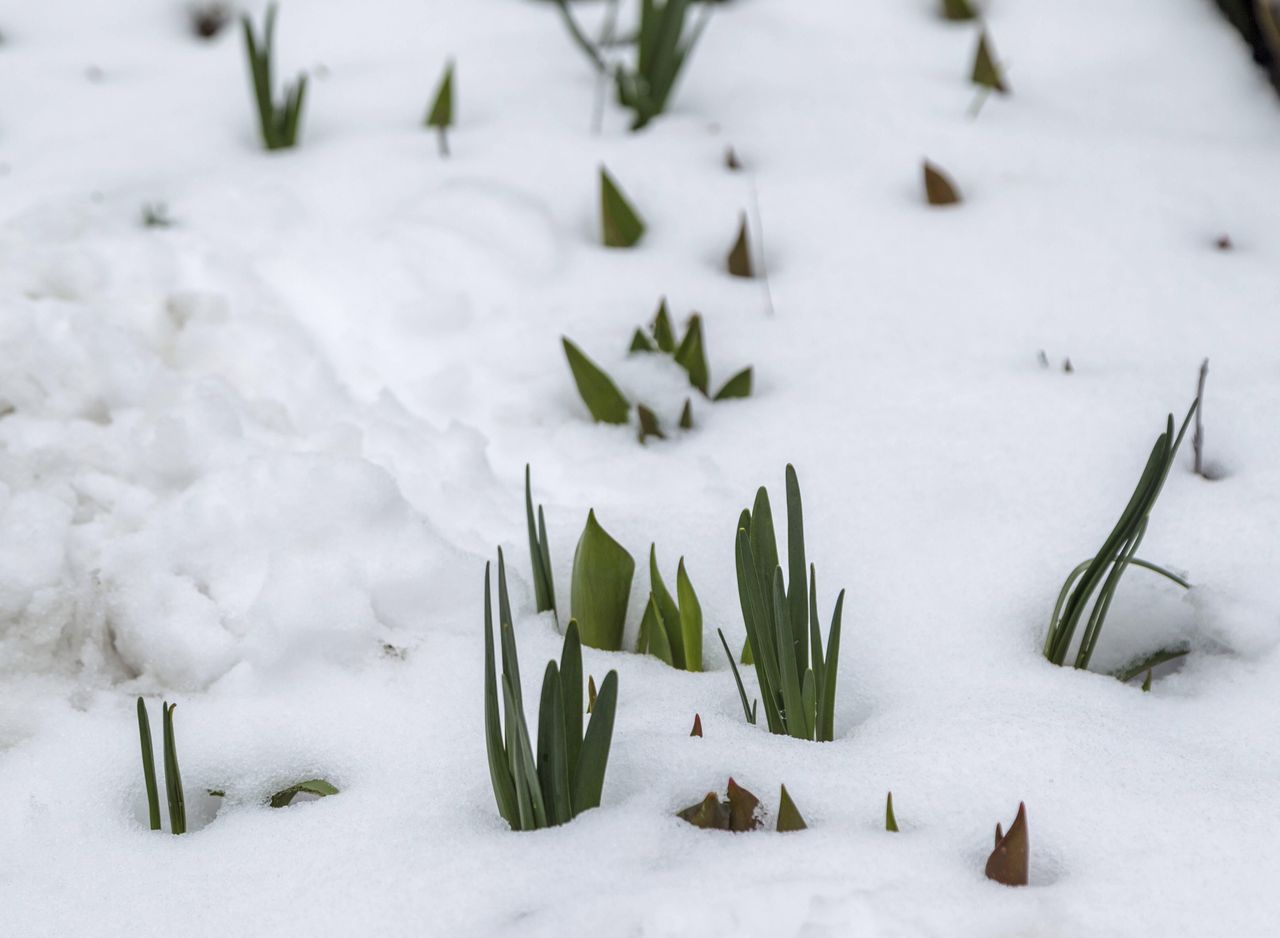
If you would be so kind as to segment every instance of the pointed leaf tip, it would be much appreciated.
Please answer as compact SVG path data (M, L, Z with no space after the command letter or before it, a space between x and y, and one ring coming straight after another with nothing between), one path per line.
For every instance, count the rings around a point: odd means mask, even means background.
M644 234L645 224L607 170L602 166L600 170L602 235L604 245L610 247L629 248L635 245Z
M751 253L747 216L743 212L740 216L740 226L734 243L726 259L727 270L733 276L741 278L753 278L755 274Z
M943 170L935 164L927 160L923 164L923 173L925 192L928 204L935 206L941 206L957 204L962 201L961 197L954 184Z
M789 832L807 829L807 825L797 808L784 785L781 785L779 809L776 830L780 832Z
M701 738L703 737L703 729L700 714L695 714L695 716L690 736Z
M1003 833L997 824L997 841L985 867L986 877L1002 884L1012 886L1027 885L1029 877L1029 838L1025 804L1020 803L1017 815L1007 833Z
M562 337L562 345L578 390L594 421L612 424L626 424L631 406L608 374L589 358L567 337Z

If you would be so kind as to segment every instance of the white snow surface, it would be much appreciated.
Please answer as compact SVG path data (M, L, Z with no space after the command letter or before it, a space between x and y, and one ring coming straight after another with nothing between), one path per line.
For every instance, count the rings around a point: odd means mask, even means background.
M1280 526L1280 105L1210 0L989 1L985 19L1014 91L969 116L975 26L943 23L932 0L735 0L718 7L667 114L636 135L613 103L593 134L594 78L549 4L538 0L289 0L280 8L277 79L312 72L300 148L270 155L259 149L239 33L196 41L176 0L81 1L0 9L0 922L3 936L954 936L1269 935L1280 912L1280 603L1276 539ZM619 712L602 805L558 829L515 835L496 815L483 749L481 591L484 562L506 548L528 699L560 640L550 615L534 614L521 497L525 462L547 511L558 592L566 609L573 548L589 507L639 561L628 638L638 623L651 541L667 571L684 555L706 616L707 674L677 673L650 657L585 650L587 671L619 671ZM835 743L796 742L745 724L715 628L742 642L731 545L738 513L766 483L779 510L786 462L799 469L823 615L848 588ZM1194 652L1150 691L1045 662L1040 646L1063 577L1099 546L1127 499L1167 412L1186 411L1202 357L1212 360L1204 411L1212 483L1192 474L1186 446L1154 512L1141 555L1189 574L1190 593L1137 569L1127 574L1101 640L1099 672L1170 638L1189 638ZM675 366L624 352L663 294L679 318L702 312L715 383L753 363L757 390L750 400L696 405L697 429L639 447L633 429L592 425L559 349L565 333L673 424L688 387ZM147 831L133 699L177 700L177 737L194 830L182 838ZM797 835L705 833L673 816L732 775L773 809L784 781L811 827ZM994 824L1011 822L1020 800L1030 813L1032 885L1002 888L981 875ZM650 224L635 251L599 247L596 172L606 163ZM421 117L447 57L457 59L458 122L445 160ZM744 209L763 238L770 286L728 278L722 261ZM946 211L923 205L918 174L925 155L951 172L967 201ZM279 786L321 775L342 794L278 811L262 803ZM146 202L165 202L175 226L143 228ZM888 789L903 832L882 831ZM731 144L746 170L722 165Z

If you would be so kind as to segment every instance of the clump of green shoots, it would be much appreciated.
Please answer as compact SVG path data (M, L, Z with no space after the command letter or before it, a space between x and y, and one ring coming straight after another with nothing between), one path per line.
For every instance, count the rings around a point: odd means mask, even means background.
M451 59L446 65L444 72L424 121L424 125L437 131L440 154L445 157L449 156L447 130L454 125L454 63Z
M744 510L738 524L735 555L740 602L748 636L742 660L754 663L769 732L808 740L832 741L834 729L834 705L838 672L843 589L835 604L824 657L817 607L816 569L809 564L807 587L802 502L795 468L786 466L788 570L789 583L785 583L775 540L771 509L766 488L759 488L753 510ZM719 633L734 673L746 719L755 724L757 707L748 705L745 688L722 633Z
M1026 886L1029 880L1029 840L1025 804L1020 803L1015 820L1006 834L997 823L995 834L995 846L985 865L985 874L987 878L1007 886Z
M710 375L701 315L697 313L691 314L683 337L677 345L666 299L663 298L647 333L639 327L634 331L629 351L649 353L656 352L670 354L675 362L687 373L690 382L703 396L715 401L749 397L752 389L753 368L749 366L738 371L712 395L710 391Z
M186 819L185 800L179 768L173 726L173 712L177 706L162 702L163 721L162 728L164 780L171 833L177 835L185 833L187 828ZM137 714L145 785L148 803L150 830L161 830L161 814L150 727L146 706L142 697L137 698Z
M650 575L651 591L640 627L636 651L641 654L651 653L676 669L693 672L702 671L702 613L699 601L686 571L683 557L678 561L676 597L672 596L661 577L656 558L656 545L651 545L650 560Z
M689 26L692 0L642 0L638 28L633 41L636 48L634 64L618 63L611 66L618 103L633 112L631 130L638 131L666 110L679 76L709 19L711 7L705 3L698 19ZM571 14L566 0L556 0L572 39L602 77L608 74L611 67L606 55L607 46L616 44L613 27L616 20L616 1L611 10L601 37L597 42L589 39Z
M677 816L691 825L703 829L725 830L736 833L748 832L760 829L762 825L758 812L760 802L757 797L730 778L727 787L726 796L722 799L716 792L710 792L699 802L677 812ZM788 832L806 829L807 825L786 789L782 784L780 794L776 825L777 832Z
M261 136L264 146L269 150L290 148L296 145L307 80L305 73L300 73L295 83L285 86L283 102L277 105L273 96L272 70L274 30L277 7L273 2L267 9L263 36L260 44L256 37L252 23L247 14L241 17L244 38L259 118Z
M534 505L531 492L531 467L526 463L525 485L526 519L537 612L551 611L558 620L548 538L543 507L538 504L535 523Z
M685 371L692 386L713 402L750 397L753 385L753 370L750 365L737 372L712 394L708 360L701 316L696 313L691 315L683 337L677 345L664 298L648 330L636 328L627 353L667 353ZM580 395L596 423L624 424L629 421L632 405L609 374L566 337L562 337L563 348ZM653 409L638 402L635 406L640 443L651 437L666 439L660 419ZM686 400L678 421L680 429L691 429L693 425L692 403Z
M560 663L549 661L545 672L539 706L536 742L531 735L525 717L516 645L502 556L499 550L498 585L502 704L500 712L489 564L485 572L485 734L491 780L499 813L515 831L535 830L569 822L581 812L599 806L613 732L617 695L617 673L610 670L602 684L584 734L581 645L575 620L567 625Z
M1044 656L1055 665L1065 665L1078 628L1095 593L1097 597L1088 616L1074 659L1074 668L1087 669L1095 650L1113 598L1122 576L1130 565L1141 567L1163 576L1185 589L1191 586L1185 579L1153 563L1138 558L1136 554L1146 532L1150 514L1161 491L1189 423L1199 404L1198 398L1192 405L1175 437L1172 413L1168 416L1166 430L1157 438L1137 486L1117 523L1096 555L1078 565L1066 579L1055 605L1044 647ZM1115 673L1119 679L1127 681L1157 665L1185 655L1189 649L1184 645L1157 650Z

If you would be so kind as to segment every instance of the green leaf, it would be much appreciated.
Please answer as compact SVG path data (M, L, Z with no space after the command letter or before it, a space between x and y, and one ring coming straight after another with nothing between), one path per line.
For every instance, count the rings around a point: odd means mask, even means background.
M136 706L145 786L148 804L150 830L161 830L161 816L151 734L149 724L149 719L143 698L139 695Z
M566 824L573 816L570 800L570 778L565 730L566 717L559 672L555 661L548 661L544 674L539 713L537 748L537 775L545 800L549 825Z
M923 164L923 172L925 192L928 204L935 206L943 206L961 203L961 195L943 169L926 160Z
M598 694L595 682L593 676L588 676L588 699L586 713L591 714L594 710Z
M808 666L808 630L807 567L805 549L802 503L797 474L792 464L787 464L785 472L788 526L788 578L787 605L794 642L794 653L799 674Z
M724 400L746 398L750 397L752 391L753 369L749 365L729 379L714 396L713 400L718 402Z
M576 621L571 619L566 628L561 657L559 675L564 721L564 733L566 744L566 756L568 777L572 779L577 769L583 734L583 699L581 642ZM594 681L592 683L590 696L594 699Z
M538 511L538 521L536 525L531 490L531 472L529 464L526 464L525 481L526 522L536 603L536 607L539 612L550 611L555 612L554 586L549 557L549 549L541 507Z
M677 578L677 593L679 604L680 627L682 635L684 670L692 672L702 671L702 613L700 604L686 571L683 556L678 563Z
M975 84L995 91L1002 94L1007 94L1009 90L1004 80L1002 71L993 55L989 38L984 29L980 34L971 76L971 81Z
M495 659L490 581L490 565L486 562L484 588L485 666L485 730L488 761L492 786L500 816L515 829L519 829L519 814L511 767L503 740L503 729L499 713Z
M660 351L670 354L675 352L676 346L673 327L669 313L666 298L663 297L654 318L651 328L657 346Z
M742 680L732 653L729 648L721 630L717 628L717 632L732 670L737 687L746 720L750 724L755 725L755 714L753 710L748 704L748 700Z
M818 741L829 742L834 739L834 706L838 674L842 611L845 591L841 590L837 599L828 636L827 658L825 663L824 678L819 687L819 723L815 736Z
M269 800L270 808L281 808L289 806L293 800L298 794L305 793L323 797L338 794L339 790L325 779L311 779L296 783L271 795Z
M641 633L645 641L645 646L641 651L650 653L674 668L673 652L654 594L651 592L643 617L641 625Z
M637 404L638 432L638 440L642 444L650 437L655 437L659 439L666 439L665 435L662 431L657 415L649 408L643 404Z
M686 661L685 648L681 629L682 625L681 612L676 602L666 587L657 565L656 556L656 546L651 544L649 567L652 594L655 604L658 621L661 625L663 634L662 640L669 651L668 663L681 670L685 670ZM651 643L657 643L657 635L651 631L650 638Z
M708 394L709 372L702 332L701 317L695 312L691 317L684 337L675 354L675 360L687 373L691 384L705 396Z
M733 276L743 278L753 278L755 274L751 253L747 217L745 213L741 213L739 230L733 246L727 256L726 264L728 272Z
M892 792L890 791L887 796L885 814L885 828L887 832L899 832L899 828L895 816L893 804Z
M645 225L637 213L603 165L600 169L601 193L601 211L603 242L605 246L627 248L634 246L641 238L645 230Z
M691 403L690 399L686 398L679 421L680 428L686 430L692 429L694 425Z
M449 60L446 66L434 96L433 101L425 120L425 126L443 130L453 126L454 120L453 112L454 96L453 88L454 74L454 62Z
M629 418L630 405L609 376L566 337L562 337L563 347L579 393L595 421L613 424L625 424Z
M635 565L632 556L600 526L591 510L575 552L571 589L571 615L578 623L583 643L591 647L615 651L621 649L627 609Z
M807 825L783 784L781 787L779 809L776 828L777 832L792 832L806 829Z
M638 327L634 332L628 351L630 353L652 353L657 351L657 347L653 341Z
M524 716L516 701L519 699L513 689L511 675L503 674L503 683L508 725L514 728L512 735L511 758L520 810L520 830L535 830L547 827L549 822L545 803L534 760L532 746ZM509 626L504 625L503 630L510 630Z
M179 769L172 715L177 706L164 702L162 706L163 710L163 754L165 781L169 812L171 832L176 835L186 833L185 798Z
M613 731L617 699L617 673L611 669L604 679L583 741L578 769L574 779L572 800L575 814L599 806Z
M786 607L786 598L781 568L775 571L773 586L773 599L775 619L777 626L777 642L776 651L781 678L781 689L783 697L785 730L788 734L796 738L812 739L812 729L805 721L801 683L794 651L795 646L790 616Z

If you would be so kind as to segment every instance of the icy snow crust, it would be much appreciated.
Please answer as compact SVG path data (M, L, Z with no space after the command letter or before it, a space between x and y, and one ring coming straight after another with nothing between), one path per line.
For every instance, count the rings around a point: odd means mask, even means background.
M1015 92L968 120L974 28L938 21L931 1L741 0L718 8L670 113L636 136L611 106L601 136L589 132L594 82L549 4L513 0L285 2L278 28L279 78L315 68L299 151L268 155L257 148L240 40L232 29L206 46L187 36L178 2L11 4L0 19L0 690L0 935L885 936L1262 935L1280 914L1280 676L1276 533L1280 528L1279 107L1226 23L1202 0L989 3L988 25ZM566 608L573 546L588 509L641 561L654 541L665 571L683 554L706 613L709 673L678 674L651 658L586 650L588 672L620 671L620 708L602 806L560 829L515 836L497 818L483 757L480 589L484 561L507 548L528 698L561 637L533 608L520 497L524 462L547 509L558 592ZM738 513L763 482L780 505L785 461L799 468L823 615L848 587L836 742L816 746L746 726L714 629L742 642L730 544ZM1039 649L1061 579L1114 524L1168 410L1183 413L1202 357L1212 358L1205 414L1214 483L1193 477L1184 451L1156 509L1142 555L1190 574L1190 594L1139 570L1128 573L1100 644L1099 670L1162 641L1189 636L1196 652L1150 692L1045 663ZM558 338L566 333L673 425L686 389L673 366L623 353L663 293L678 317L703 312L715 383L753 362L755 397L697 409L697 431L640 448L631 429L592 426L571 385ZM181 838L147 832L132 706L137 693L177 700L177 737L195 831ZM773 807L784 781L811 826L802 834L715 835L672 816L732 775ZM638 250L597 247L596 168L604 161L650 223ZM1011 822L1020 799L1030 810L1032 886L1008 890L981 877L995 822ZM755 188L764 225L775 314L758 283L730 280L720 265ZM419 121L447 56L457 57L459 123L446 162ZM918 165L926 154L953 174L967 203L943 212L921 205ZM332 779L341 795L276 812L262 805L271 790L315 775ZM176 226L142 229L140 207L164 200ZM881 830L886 790L893 789L902 834ZM633 594L632 637L648 583L642 563ZM732 175L721 162L732 143L748 170Z

